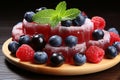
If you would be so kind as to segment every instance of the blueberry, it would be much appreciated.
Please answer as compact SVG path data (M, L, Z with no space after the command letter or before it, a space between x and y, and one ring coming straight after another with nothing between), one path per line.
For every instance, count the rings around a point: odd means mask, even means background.
M35 34L37 35L33 35L32 39L32 43L33 43L35 47L36 45L36 51L41 50L45 47L46 43L44 36L45 35L39 34Z
M73 57L73 58L75 65L79 66L82 65L86 62L86 56L84 54L76 53Z
M113 27L108 29L109 32L113 32L117 34L119 34L118 30L115 28Z
M46 52L42 51L37 51L36 53L35 51L34 58L36 63L43 64L47 62L48 58L48 56Z
M72 25L72 21L70 20L64 20L66 21L61 21L61 25L67 27L73 26Z
M81 12L76 18L72 20L72 22L74 26L80 26L84 24L86 18Z
M33 11L29 11L25 13L24 16L25 20L29 22L32 22L33 21L32 18L35 13Z
M11 53L15 54L17 50L20 46L20 44L18 42L14 41L13 41L8 44L8 48Z
M117 49L118 53L120 52L120 42L116 42L112 45Z
M66 37L65 42L66 45L70 47L71 47L75 46L78 42L78 38L75 36L69 35L71 36Z
M116 57L118 52L117 51L115 47L113 46L108 46L108 47L105 51L105 55L106 57L111 59Z
M51 57L50 56L50 61L52 66L61 66L64 62L64 56L61 54L57 53L53 53Z
M62 43L62 38L61 37L57 35L54 35L50 37L49 42L50 45L56 47L60 46Z
M21 37L20 35L19 42L20 45L25 44L30 44L31 40L30 36L28 35L22 35Z
M34 11L38 12L42 10L48 9L45 7L41 7L37 9Z
M92 35L95 41L96 40L103 39L104 35L104 32L102 30L98 29L97 29L93 31Z

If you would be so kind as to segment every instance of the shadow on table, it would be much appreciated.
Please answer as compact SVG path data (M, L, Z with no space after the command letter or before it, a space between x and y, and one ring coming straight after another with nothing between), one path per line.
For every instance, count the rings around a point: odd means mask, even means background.
M5 59L5 63L8 68L14 73L16 73L16 75L20 75L22 78L35 80L41 79L42 80L42 79L47 80L69 80L67 79L72 80L79 80L77 79L86 80L119 80L120 78L120 74L119 67L120 69L120 64L117 65L107 70L101 72L90 74L82 75L68 76L56 76L52 75L40 74L34 73L27 70L22 69L18 67L17 67L14 65L10 63Z

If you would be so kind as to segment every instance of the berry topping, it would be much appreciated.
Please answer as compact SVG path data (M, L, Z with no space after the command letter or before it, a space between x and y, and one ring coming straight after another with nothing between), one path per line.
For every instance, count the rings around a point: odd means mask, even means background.
M108 29L109 32L113 32L119 35L119 33L117 29L113 27Z
M110 45L111 45L117 41L120 41L120 39L119 35L113 32L109 32L110 34Z
M49 40L49 44L52 46L57 47L61 45L62 43L62 38L60 36L56 35L52 36L51 36Z
M117 53L117 49L113 46L108 46L110 47L106 48L105 52L105 56L110 59L115 58L116 57L118 52Z
M93 16L91 20L94 24L94 29L104 29L104 28L106 24L105 20L104 19L104 18L98 16L94 16L94 18Z
M58 53L53 53L51 57L50 56L50 61L52 66L61 66L64 62L65 60L63 55Z
M35 51L34 58L35 62L41 64L47 63L46 62L48 58L48 56L46 52L43 51L39 52L41 51L37 51L36 53Z
M21 37L20 35L19 42L20 45L25 44L30 44L31 40L31 37L28 35L22 35Z
M89 62L96 63L100 62L103 58L105 53L103 49L96 46L90 46L86 51L85 55L86 55L88 63Z
M43 35L41 34L36 34L38 35L33 35L32 40L33 45L36 47L36 50L41 50L45 47L46 43L46 42Z
M70 47L71 47L75 46L78 42L78 40L76 36L69 35L71 36L66 37L65 42L66 45Z
M18 42L14 41L13 41L8 44L8 48L10 52L15 54L17 50L20 46L20 44Z
M61 21L61 25L67 27L73 26L72 25L72 21L70 20L64 20L66 21Z
M104 32L102 30L98 29L97 29L93 31L92 36L94 40L96 40L103 39L104 35Z
M24 44L20 46L16 52L16 57L20 59L22 61L29 61L33 62L34 58L34 53L35 53L33 49L28 45L26 44Z
M81 13L73 20L71 21L73 21L73 25L76 26L80 26L84 24L86 17Z
M41 7L37 9L34 11L38 12L42 10L48 9L45 7Z
M120 42L116 42L112 45L117 49L118 53L120 52Z
M24 15L24 19L25 17L26 21L31 22L33 21L32 18L35 13L32 11L28 11L30 12L26 12Z
M83 65L86 61L86 56L83 54L77 53L73 56L74 64L78 66L80 65Z

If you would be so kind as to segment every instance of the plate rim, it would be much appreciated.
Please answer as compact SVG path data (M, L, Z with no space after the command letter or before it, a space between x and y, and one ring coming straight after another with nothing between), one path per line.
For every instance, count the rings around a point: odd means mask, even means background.
M7 39L5 42L4 42L2 47L2 51L7 60L11 63L21 68L37 73L45 74L56 75L81 75L94 73L98 72L103 71L110 68L114 66L120 62L120 54L119 54L113 59L103 59L100 63L94 64L96 63L88 63L88 62L82 65L83 66L78 66L66 64L63 64L63 65L59 67L55 67L47 66L44 64L43 65L39 64L34 64L29 62L25 62L21 61L17 58L10 55L10 51L8 49L8 44L11 40L12 42L12 38Z

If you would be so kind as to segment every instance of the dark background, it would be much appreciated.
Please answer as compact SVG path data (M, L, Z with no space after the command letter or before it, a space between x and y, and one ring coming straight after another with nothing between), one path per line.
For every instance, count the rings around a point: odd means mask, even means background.
M102 17L106 19L107 24L106 26L108 27L115 26L115 27L120 25L119 22L115 22L113 21L116 19L118 19L118 21L119 21L120 16L115 16L120 14L119 6L120 8L118 0L117 1L115 0L106 0L108 1L104 0L66 0L67 4L67 7L70 8L79 8L80 10L85 12L88 16L90 18L97 15ZM40 7L44 6L48 8L55 8L57 4L61 1L63 0L2 0L4 1L0 2L0 25L4 24L1 22L6 21L14 21L11 25L10 22L6 23L7 26L12 26L16 23L20 21L22 21L24 14L27 11L31 11L29 10L35 11L35 9ZM111 19L112 14L114 14L114 19Z
M16 79L21 80L41 80L39 79L48 80L86 80L120 80L120 63L117 65L109 69L102 72L95 73L87 75L71 76L55 76L47 75L35 74L17 67L7 61L2 53L2 46L5 41L9 38L11 37L11 31L14 25L19 22L23 20L24 13L27 11L31 11L29 10L35 11L35 9L40 7L45 6L48 8L55 8L56 6L60 1L61 0L0 0L0 80L6 79L7 80L11 79L12 80ZM99 16L103 17L106 21L106 26L105 28L107 29L111 27L115 27L120 33L120 8L119 10L120 5L118 1L114 0L66 0L68 9L69 8L79 8L80 10L85 12L89 18L92 18L94 16Z

